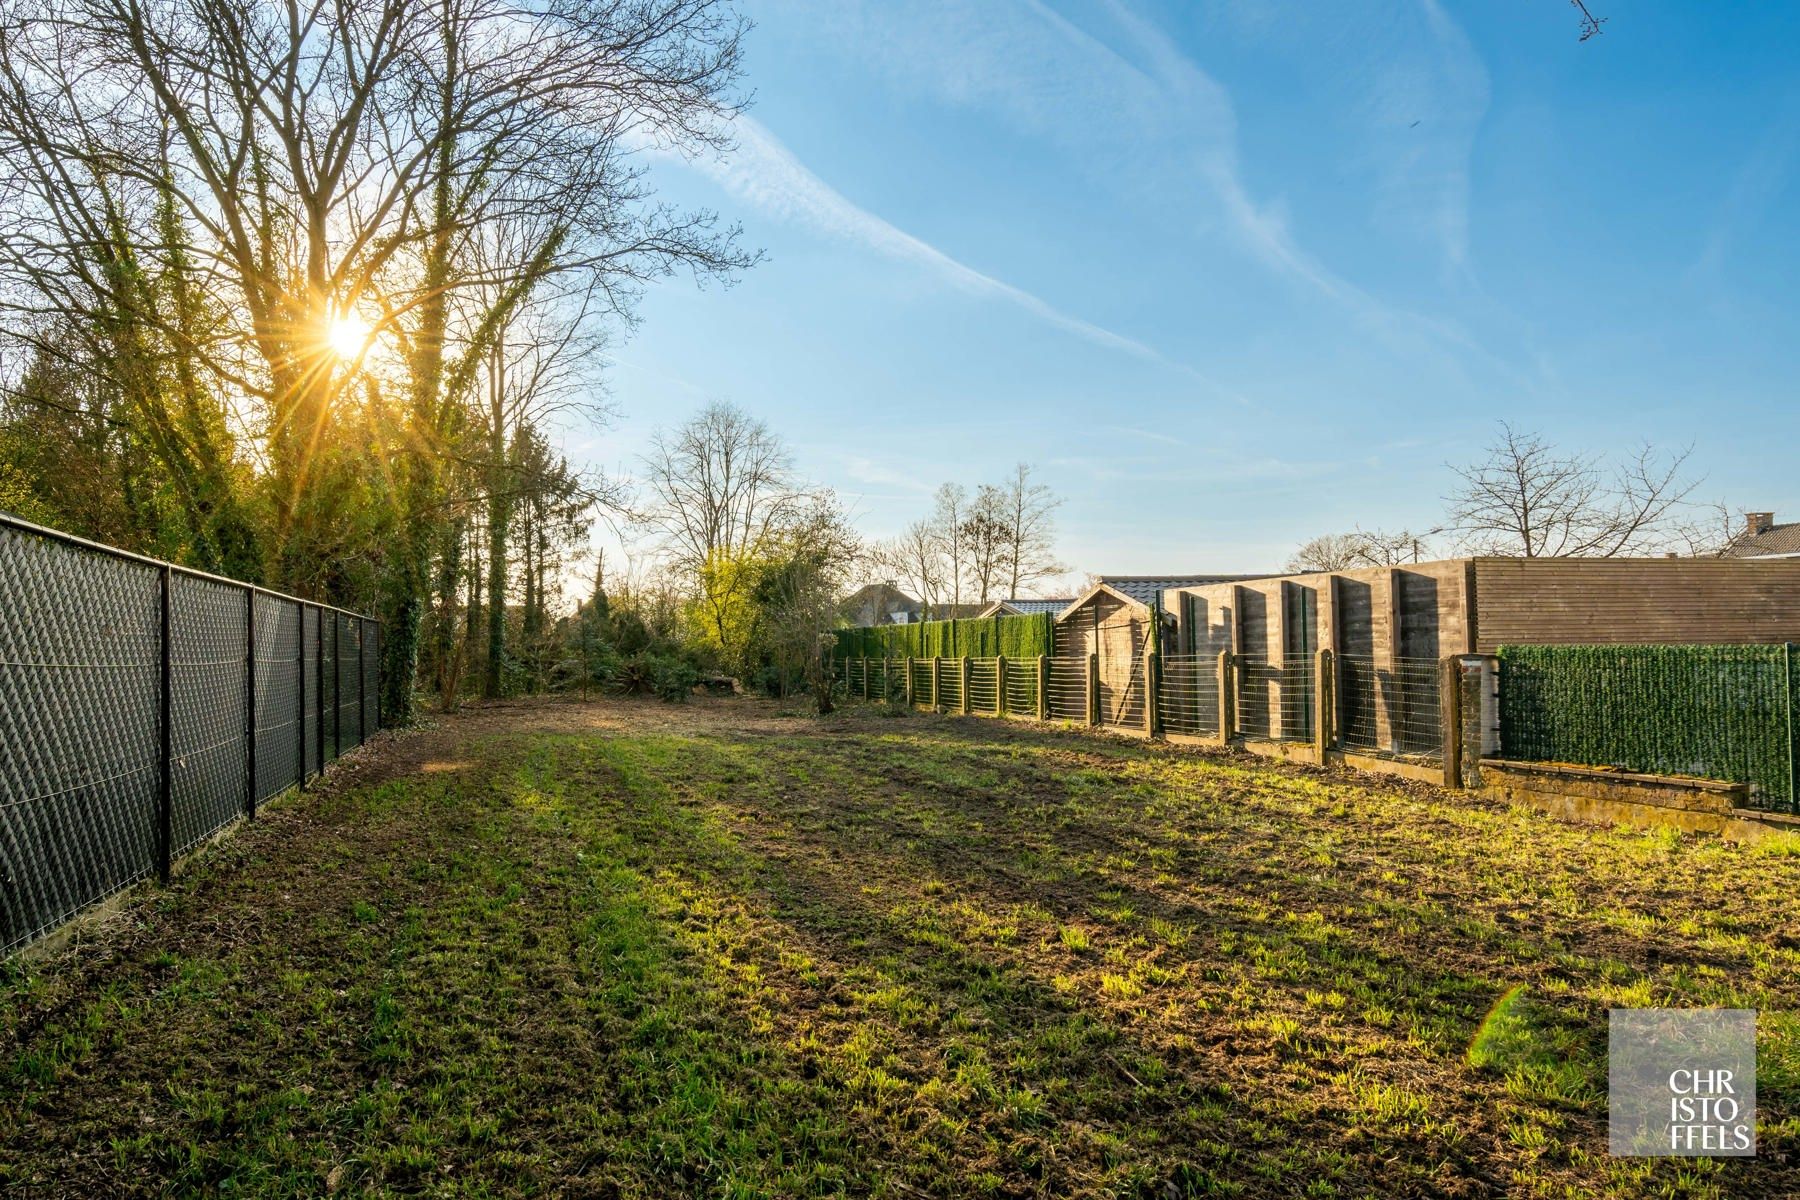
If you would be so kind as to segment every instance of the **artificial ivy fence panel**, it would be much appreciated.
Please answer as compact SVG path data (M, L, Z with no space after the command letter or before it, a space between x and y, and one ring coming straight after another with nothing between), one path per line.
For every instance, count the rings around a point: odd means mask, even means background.
M1753 805L1796 812L1796 705L1800 700L1800 648L1780 645L1606 645L1598 646L1501 646L1500 741L1507 758L1613 767L1650 772L1717 778L1751 784Z
M1026 659L1053 654L1053 619L1050 614L1029 614L850 628L835 631L835 658L956 658L960 657Z

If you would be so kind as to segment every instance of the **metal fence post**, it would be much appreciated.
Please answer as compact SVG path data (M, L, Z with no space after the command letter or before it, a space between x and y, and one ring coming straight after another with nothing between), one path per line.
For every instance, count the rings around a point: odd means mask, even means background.
M295 710L296 786L304 786L306 778L305 759L305 729L304 725L305 707L304 656L304 605L294 601L293 605L296 615L296 639Z
M359 620L356 624L356 744L359 748L369 737L369 665L366 660L369 655L369 632Z
M325 658L324 647L325 614L323 609L315 606L317 614L315 638L316 642L315 671L316 737L320 774L326 765L325 746L325 696L323 690Z
M161 573L160 606L160 667L159 780L156 825L154 842L158 877L164 884L169 881L172 864L172 592L173 568L165 564Z
M1314 748L1320 765L1324 765L1327 751L1332 745L1335 733L1333 717L1334 711L1334 655L1329 648L1321 648L1315 652L1314 673Z
M959 670L960 674L959 687L960 714L966 716L970 714L972 710L970 695L971 669L971 658L967 655L962 655L959 661Z
M344 751L342 723L342 649L341 645L342 625L334 608L332 615L332 643L333 685L332 704L333 758L341 757Z
M1147 735L1154 738L1162 733L1159 709L1160 687L1160 653L1153 650L1146 653L1144 662L1145 722L1145 730Z
M1087 723L1092 727L1100 724L1098 653L1091 653L1087 656L1086 671L1086 707Z
M376 669L375 676L375 728L377 732L381 729L381 683L383 666L381 654L382 648L382 628L379 621L371 619L368 624L369 631L373 638L373 645Z
M1229 650L1221 650L1217 659L1217 693L1219 732L1221 743L1229 743L1235 735L1235 685L1233 656Z
M1050 673L1049 660L1048 656L1040 654L1037 658L1037 682L1036 697L1037 719L1044 721L1049 719L1048 693Z
M246 700L247 718L245 723L246 737L246 783L245 812L247 820L255 820L258 795L256 748L256 609L256 589L250 586L246 591Z

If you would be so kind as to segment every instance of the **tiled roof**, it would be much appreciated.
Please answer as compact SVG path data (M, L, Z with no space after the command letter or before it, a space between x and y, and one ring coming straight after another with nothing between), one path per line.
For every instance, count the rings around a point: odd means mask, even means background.
M1239 581L1259 577L1247 573L1175 576L1118 576L1102 575L1097 577L1099 581L1143 604L1150 605L1157 603L1163 591L1169 589Z
M1073 602L1073 597L1047 599L1041 598L1010 598L1000 602L1022 614L1051 613L1059 613Z
M1731 557L1752 557L1770 555L1800 554L1800 522L1773 524L1757 535L1740 534L1726 553Z

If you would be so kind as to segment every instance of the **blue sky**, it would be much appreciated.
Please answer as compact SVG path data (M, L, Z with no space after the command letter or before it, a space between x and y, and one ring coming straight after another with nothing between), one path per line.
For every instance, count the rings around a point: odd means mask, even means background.
M1796 406L1800 97L1800 7L1595 2L1606 33L1580 44L1575 11L1561 0L1444 4L926 2L748 3L747 81L755 96L729 161L657 162L654 181L667 199L718 210L769 256L731 289L660 283L643 300L641 326L615 349L608 382L620 417L609 430L571 434L574 458L627 473L651 432L720 397L758 413L794 445L801 470L842 493L870 536L887 536L923 513L938 482L992 479L1023 459L1062 495L1062 553L1079 574L1275 568L1301 540L1326 531L1434 523L1451 479L1445 463L1470 461L1502 417L1584 451L1691 442L1706 496L1800 520Z

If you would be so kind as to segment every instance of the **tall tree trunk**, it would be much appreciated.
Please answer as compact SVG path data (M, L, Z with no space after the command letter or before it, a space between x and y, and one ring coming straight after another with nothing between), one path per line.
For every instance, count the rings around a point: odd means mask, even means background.
M524 593L521 616L520 654L526 665L527 691L536 692L536 673L531 664L536 651L538 594L537 590L539 579L534 560L534 551L536 544L535 529L539 516L535 503L528 501L523 510L526 517L520 540L523 556Z
M550 626L547 599L547 584L549 552L548 526L546 522L540 521L537 531L538 544L536 560L537 580L535 589L536 601L536 613L532 646L534 679L536 690L542 690L545 685L545 642Z
M443 544L438 557L436 592L438 603L438 618L434 626L433 655L440 704L445 710L454 709L460 688L463 664L458 648L456 617L467 517L446 524L443 533Z
M479 659L480 642L485 633L485 611L483 605L484 591L487 585L482 548L486 535L485 529L476 529L476 522L471 522L468 538L467 596L463 636L465 661L472 673ZM485 666L479 679L485 683Z
M497 344L490 358L489 373L490 429L489 460L486 484L488 493L488 585L487 646L482 689L484 698L493 699L501 696L506 646L507 547L511 509L507 430L501 365L504 347Z
M443 514L438 507L438 462L448 405L443 395L444 345L454 244L456 139L447 135L440 139L433 181L433 230L424 257L422 280L427 298L421 306L413 353L409 449L398 466L402 481L399 509L401 525L398 561L391 570L388 589L388 632L382 703L384 725L409 725L415 717L414 683L418 669L421 619L430 583L430 564ZM461 51L453 27L446 34L444 79L439 93L441 129L455 127Z

